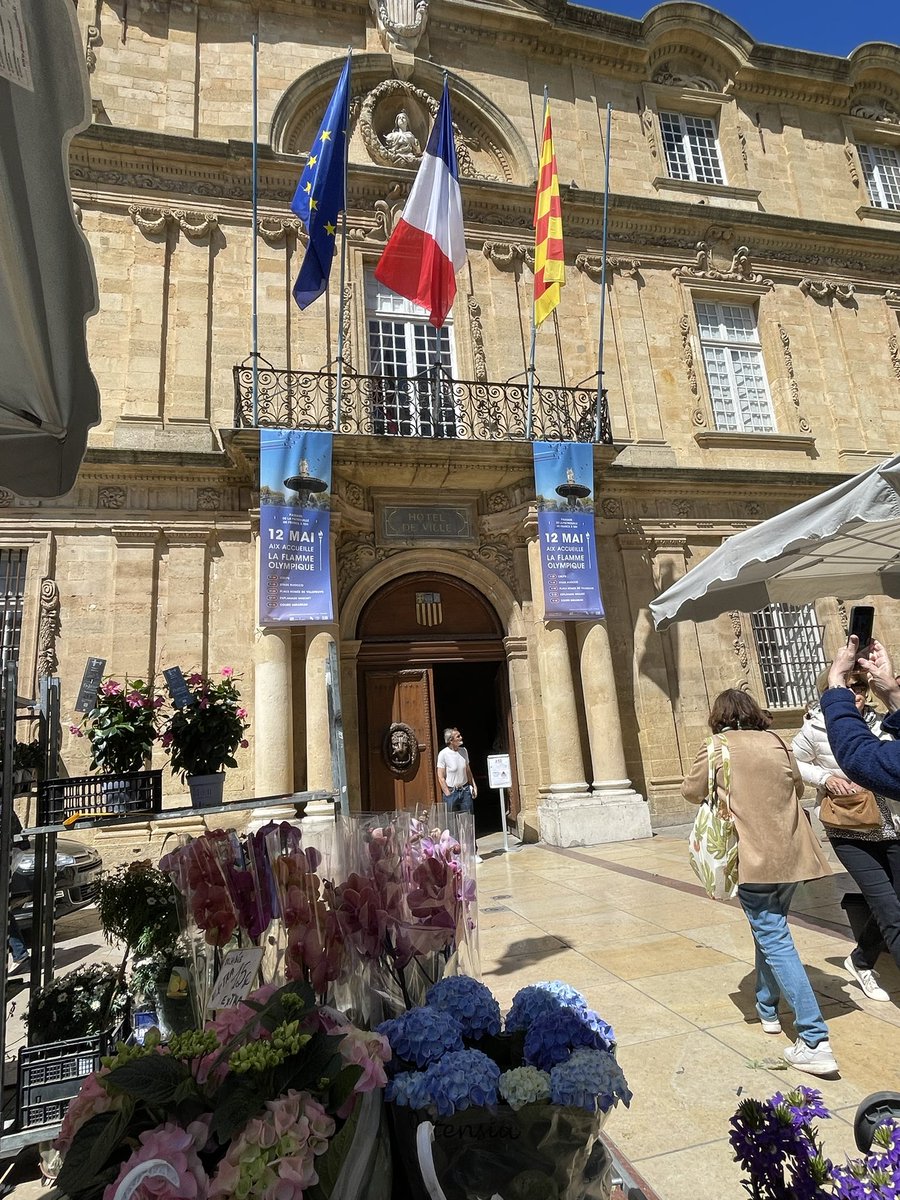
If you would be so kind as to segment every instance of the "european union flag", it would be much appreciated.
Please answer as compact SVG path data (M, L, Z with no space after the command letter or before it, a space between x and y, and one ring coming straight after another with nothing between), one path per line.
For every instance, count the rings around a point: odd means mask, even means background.
M325 292L334 252L338 213L345 208L345 145L349 116L350 57L348 56L301 176L290 207L305 225L309 235L307 250L298 276L293 287L293 296L302 311Z

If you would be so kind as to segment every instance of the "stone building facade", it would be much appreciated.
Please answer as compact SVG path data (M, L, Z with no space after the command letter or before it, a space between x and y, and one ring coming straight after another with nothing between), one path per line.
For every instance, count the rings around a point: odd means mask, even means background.
M75 489L52 503L0 493L0 550L27 550L20 649L24 678L59 671L68 716L87 654L106 657L110 671L145 676L173 664L241 672L254 728L228 795L331 786L325 665L332 641L338 649L351 800L358 805L428 798L433 773L387 786L380 757L385 721L417 721L424 764L436 751L443 722L463 725L478 770L487 751L509 749L516 770L511 810L522 835L563 841L603 840L683 818L679 784L703 736L710 699L724 686L744 686L767 701L783 731L797 726L820 659L842 636L846 607L826 596L808 613L739 614L654 634L647 603L728 536L895 453L900 417L900 48L866 44L846 60L759 44L723 14L696 4L664 3L640 22L551 0L337 0L178 0L80 0L78 7L93 95L94 125L70 147L72 190L95 258L102 304L88 331L103 413ZM258 450L246 407L251 301L251 34L259 34L260 209L257 233L262 418L280 423L327 419L340 309L336 269L327 296L301 315L289 296L305 243L288 203L349 45L353 50L345 329L351 415L334 442L333 574L339 612L333 626L260 630L257 622ZM596 387L605 106L613 108L605 369L610 439L595 447L598 555L607 622L543 623L530 444L515 435L529 339L532 219L543 86L549 87L562 191L568 277L559 308L537 337L538 427L554 434L557 409L571 415ZM374 411L387 393L364 378L422 367L422 319L377 290L371 271L404 204L447 71L459 149L468 256L443 353L460 390L455 428L442 430L425 402L400 400L391 421ZM415 596L443 596L441 625L418 623ZM889 643L900 637L895 608L879 602L878 630ZM68 772L85 766L80 745L63 741ZM399 537L384 513L399 504L410 521ZM433 522L437 501L453 514L451 531Z

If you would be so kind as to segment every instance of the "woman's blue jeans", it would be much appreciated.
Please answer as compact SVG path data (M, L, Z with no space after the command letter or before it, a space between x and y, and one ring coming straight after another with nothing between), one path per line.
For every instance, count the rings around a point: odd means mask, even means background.
M797 883L782 884L743 884L738 887L738 897L750 925L756 948L756 1004L760 1019L776 1021L779 996L784 996L793 1011L797 1033L810 1047L828 1039L828 1031L804 967L800 959L787 923L787 916Z

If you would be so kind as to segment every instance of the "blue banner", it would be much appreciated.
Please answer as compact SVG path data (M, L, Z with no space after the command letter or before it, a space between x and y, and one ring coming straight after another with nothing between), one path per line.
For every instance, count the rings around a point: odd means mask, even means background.
M330 555L330 511L332 439L331 432L260 429L260 625L321 623L333 621Z
M600 593L594 519L593 447L589 444L564 442L534 442L533 448L544 600L544 620L601 618L605 615Z

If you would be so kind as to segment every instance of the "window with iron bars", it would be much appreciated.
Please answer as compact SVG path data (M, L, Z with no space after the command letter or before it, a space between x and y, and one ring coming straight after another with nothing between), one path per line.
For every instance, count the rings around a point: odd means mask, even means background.
M23 549L2 549L0 553L0 666L5 666L9 662L18 660L24 600L27 551Z
M720 158L714 122L709 118L675 113L661 112L659 117L669 178L701 183L722 185L726 182Z
M807 605L772 604L750 615L765 692L766 705L771 708L802 707L816 696L816 678L827 665L823 642L823 626L819 624L813 606Z
M872 145L859 145L858 149L872 207L892 209L896 210L900 209L900 151L892 147Z
M450 317L439 331L429 324L426 311L386 288L371 275L367 280L367 313L370 372L384 381L373 393L373 428L376 433L409 437L458 437L458 421L452 392L452 323Z

